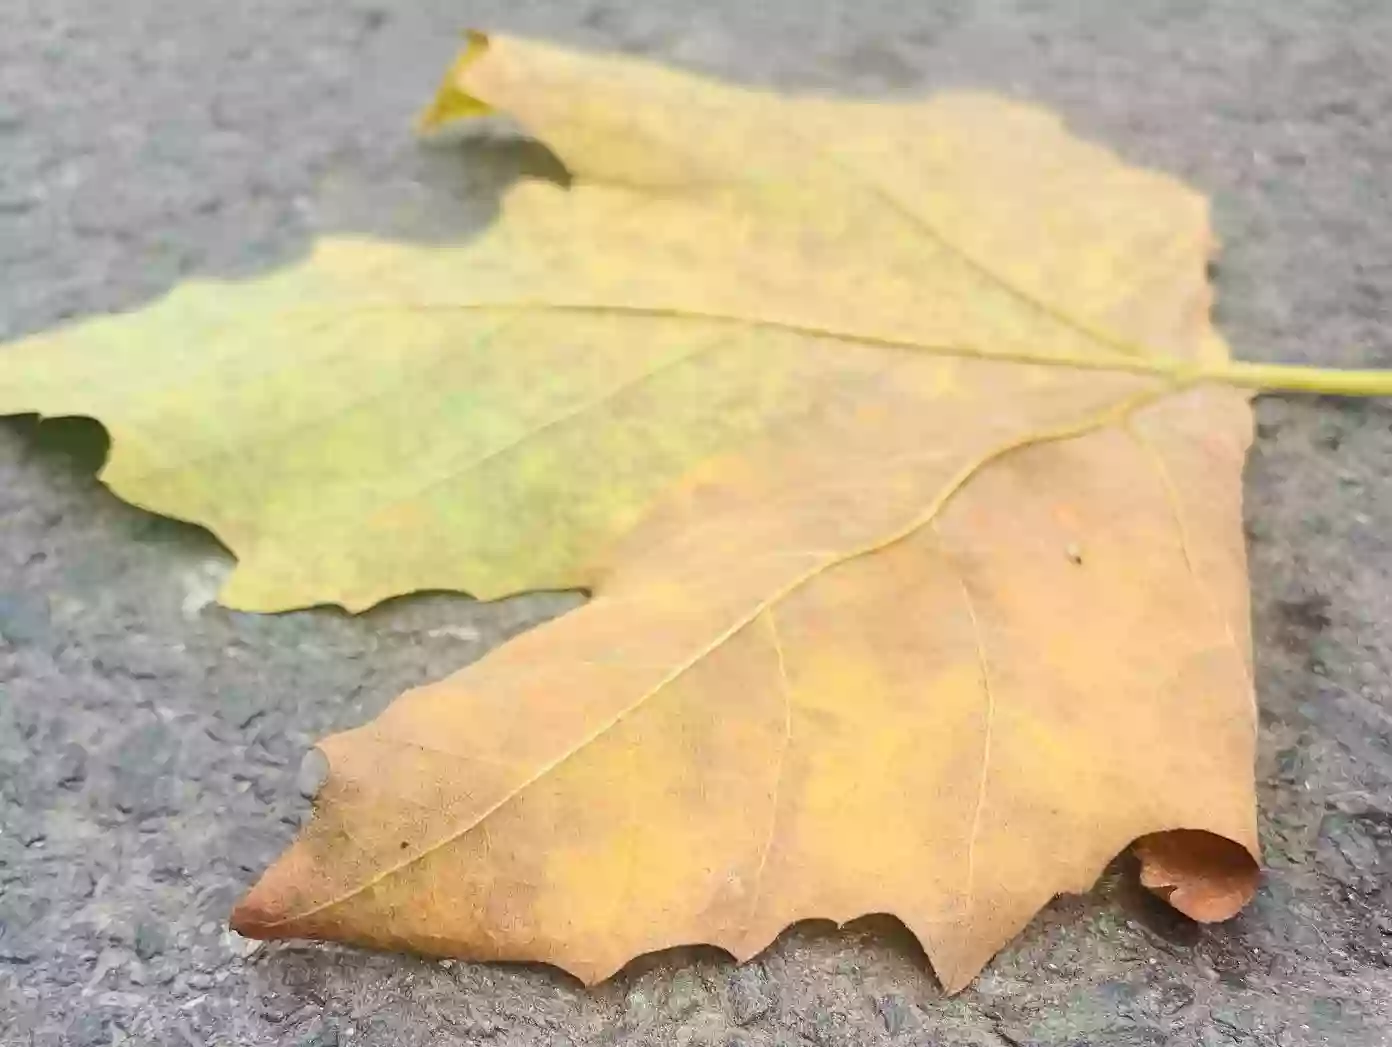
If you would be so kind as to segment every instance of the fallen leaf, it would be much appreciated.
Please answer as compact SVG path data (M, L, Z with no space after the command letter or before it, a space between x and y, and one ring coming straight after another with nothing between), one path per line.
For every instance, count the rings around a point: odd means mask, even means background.
M1138 358L1197 367L1227 358L1208 322L1206 207L1195 194L1068 137L1050 116L989 98L957 95L900 107L757 95L632 63L477 37L428 118L503 109L553 148L577 179L572 189L524 185L509 201L485 257L507 271L505 297L566 315L545 337L587 357L598 341L649 361L640 384L618 385L630 427L625 439L595 441L605 485L634 491L655 446L670 446L657 507L607 527L592 568L564 581L594 588L593 601L448 680L406 695L373 724L322 743L332 769L313 824L236 911L246 934L332 938L472 958L548 960L594 981L640 953L686 942L714 942L743 960L796 920L893 912L919 936L946 987L957 990L1054 894L1088 889L1105 863L1138 836L1172 847L1155 884L1202 918L1231 916L1254 889L1253 723L1239 491L1250 418L1243 394L1216 388L1178 390L1172 371L1129 373ZM596 419L587 413L568 461L584 469ZM690 433L708 425L723 430L697 449Z
M792 98L729 87L637 62L476 35L426 117L427 126L504 111L555 150L574 183L522 182L479 238L453 247L330 239L301 264L249 282L188 284L144 311L38 336L0 352L0 411L95 415L113 434L104 480L129 501L211 527L239 558L222 601L263 611L331 601L355 609L411 589L452 587L491 597L532 588L589 588L594 599L447 680L406 694L374 723L323 742L331 767L313 822L235 911L234 927L247 935L320 937L468 958L549 960L593 981L642 951L708 941L746 958L795 920L893 912L919 936L946 987L958 989L1055 893L1087 889L1110 857L1140 837L1144 881L1200 920L1231 916L1256 885L1252 704L1239 479L1251 422L1241 385L1373 392L1374 378L1232 362L1208 320L1206 204L1194 192L1070 137L1051 115L984 95L955 94L903 105Z

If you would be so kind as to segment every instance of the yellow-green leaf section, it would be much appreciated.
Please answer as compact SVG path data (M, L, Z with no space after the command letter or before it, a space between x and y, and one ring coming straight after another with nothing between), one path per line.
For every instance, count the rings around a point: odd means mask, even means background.
M892 106L785 97L726 87L648 65L475 36L426 122L504 110L553 148L577 178L573 187L525 182L509 193L497 222L474 241L448 246L328 238L303 262L253 280L187 283L146 309L37 335L0 350L0 412L95 416L114 440L103 480L132 503L210 527L239 558L221 599L239 609L275 610L325 602L356 609L416 588L455 588L490 598L526 589L595 586L614 543L692 469L835 409L878 413L880 396L913 397L926 413L963 393L961 358L1053 362L1188 380L1216 369L1243 382L1203 323L1209 295L1194 256L1207 248L1203 200L1163 176L1127 168L1033 109L974 94ZM980 417L1017 409L987 392L973 392ZM1040 389L1078 375L1029 369ZM924 434L904 432L900 454Z

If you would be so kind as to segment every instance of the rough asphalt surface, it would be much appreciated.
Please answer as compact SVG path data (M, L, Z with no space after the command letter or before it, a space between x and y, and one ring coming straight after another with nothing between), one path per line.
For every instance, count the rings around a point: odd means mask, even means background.
M308 944L255 948L224 930L231 902L293 835L315 781L302 758L316 736L365 721L403 687L442 675L567 604L554 596L484 606L443 594L400 600L357 619L324 611L255 618L210 603L227 557L206 534L121 505L92 478L105 444L92 423L12 421L0 425L0 1045L448 1046L470 1044L927 1045L1375 1045L1392 1038L1392 404L1264 397L1246 491L1262 727L1259 774L1267 884L1246 913L1226 926L1197 928L1141 894L1124 859L1090 896L1057 901L960 997L944 999L913 940L891 919L792 928L761 958L741 968L710 949L646 957L591 992L552 969L435 963ZM1392 5L1382 1L859 0L481 2L330 0L5 0L0 38L0 335L13 336L85 314L135 306L189 275L257 273L295 257L324 229L425 237L463 235L486 218L505 178L548 161L528 149L421 150L407 128L468 23L641 53L744 81L873 94L972 84L1043 101L1132 159L1179 173L1211 194L1225 247L1217 272L1219 322L1244 357L1392 367Z

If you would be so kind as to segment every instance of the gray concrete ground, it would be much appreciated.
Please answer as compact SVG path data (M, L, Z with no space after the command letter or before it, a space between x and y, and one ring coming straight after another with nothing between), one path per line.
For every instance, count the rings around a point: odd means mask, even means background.
M795 928L743 969L711 950L647 957L591 992L551 969L433 963L306 944L253 949L223 929L230 903L289 838L307 806L300 759L317 735L366 720L404 686L441 675L566 604L553 596L482 606L445 594L402 599L358 619L324 611L267 618L232 614L208 602L227 558L206 534L122 506L91 478L105 445L90 422L4 422L0 441L0 1045L420 1045L505 1044L920 1045L1375 1045L1392 1037L1392 404L1266 397L1246 484L1262 723L1260 789L1269 878L1250 910L1227 926L1198 929L1137 892L1124 859L1091 896L1058 901L959 998L943 999L912 939L890 919ZM978 85L1044 101L1130 157L1183 175L1213 195L1225 248L1217 273L1220 321L1242 356L1392 366L1392 5L1382 0L1075 0L718 0L621 5L617 0L241 0L4 0L0 31L0 333L11 336L91 312L138 305L187 274L258 272L298 255L319 230L370 230L419 237L460 235L486 217L503 178L547 159L527 150L421 151L407 125L468 23L643 53L743 80L870 93Z

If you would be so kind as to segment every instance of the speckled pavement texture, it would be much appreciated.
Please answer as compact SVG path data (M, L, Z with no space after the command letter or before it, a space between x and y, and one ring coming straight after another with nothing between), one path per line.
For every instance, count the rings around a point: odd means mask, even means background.
M365 721L403 687L442 675L574 601L553 595L484 606L447 594L401 599L355 620L329 611L258 617L228 613L210 600L227 558L205 533L122 506L92 478L105 444L92 422L0 423L0 1044L450 1047L461 1044L1000 1047L1390 1044L1392 1033L1392 404L1264 397L1246 483L1261 713L1260 795L1268 880L1248 912L1228 925L1199 929L1140 893L1123 858L1090 896L1057 901L961 996L944 999L913 940L891 919L797 927L742 969L711 949L646 957L590 992L553 969L432 963L310 944L254 948L224 930L230 904L295 831L315 776L301 761L316 736ZM1225 247L1216 271L1219 322L1243 357L1392 366L1392 5L1383 0L1073 0L794 0L446 2L442 0L6 0L0 12L0 335L13 336L93 312L137 306L189 274L254 274L300 255L320 230L359 230L413 237L463 236L487 218L505 179L551 163L534 148L421 149L407 125L469 23L647 55L744 81L871 94L970 84L1042 101L1130 158L1182 175L1212 195Z

